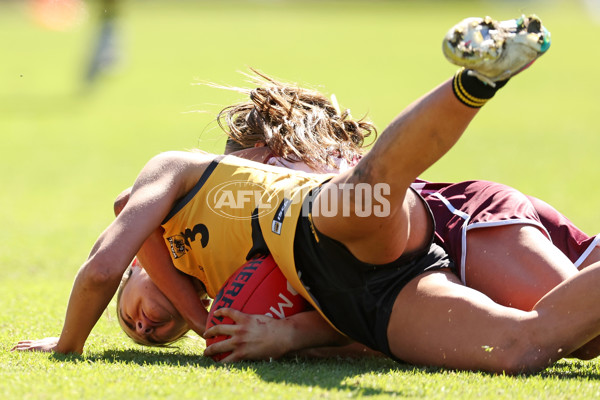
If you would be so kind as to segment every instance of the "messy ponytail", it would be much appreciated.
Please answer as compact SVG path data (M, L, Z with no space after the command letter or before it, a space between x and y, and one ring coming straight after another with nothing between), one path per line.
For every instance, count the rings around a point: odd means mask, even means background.
M348 110L340 111L334 96L332 101L317 91L281 83L253 69L255 76L250 76L259 86L253 89L228 88L248 95L249 101L244 102L225 107L218 115L218 124L229 136L229 144L237 143L242 148L254 147L256 143L264 143L270 148L274 155L292 162L302 161L310 167L317 169L325 165L335 168L335 158L341 158L353 165L360 157L367 137L373 134L376 138L377 132L373 124L363 119L357 120L353 119Z

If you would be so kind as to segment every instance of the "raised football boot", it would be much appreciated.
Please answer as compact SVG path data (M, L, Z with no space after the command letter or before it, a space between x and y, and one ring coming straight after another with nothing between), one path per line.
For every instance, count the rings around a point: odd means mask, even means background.
M528 67L539 57L549 49L551 42L550 32L543 26L541 21L535 14L528 17L522 16L520 18L506 21L495 21L491 17L479 18L467 18L449 30L443 41L443 52L446 58L453 64L467 68L469 74L494 87L496 82L506 80Z

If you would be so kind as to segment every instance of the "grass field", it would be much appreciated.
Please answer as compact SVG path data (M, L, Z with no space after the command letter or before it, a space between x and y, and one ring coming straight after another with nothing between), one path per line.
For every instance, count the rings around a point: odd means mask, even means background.
M67 32L49 31L33 22L24 1L0 1L0 226L0 385L0 399L191 398L388 398L504 398L585 399L600 397L600 363L563 361L537 375L513 377L412 367L383 360L293 360L220 366L202 357L203 341L191 337L174 349L149 349L132 344L119 329L112 306L91 334L83 358L40 354L17 354L7 351L20 339L59 335L72 280L98 234L112 219L112 200L131 183L147 159L161 151L198 147L220 153L225 140L214 121L214 112L238 98L233 94L193 83L206 81L243 86L245 78L237 72L252 66L277 77L336 94L342 106L351 108L354 115L367 114L381 128L411 101L453 73L455 69L444 60L439 47L445 31L463 17L488 15L505 20L521 13L537 13L553 33L553 48L530 70L512 80L480 114L458 145L423 177L438 181L477 178L501 181L549 201L592 235L600 231L599 190L595 185L600 137L597 123L600 100L598 20L576 0L533 1L156 1L128 0L123 5L118 25L122 52L119 68L87 89L82 86L83 69L95 33L97 8L91 3L89 20Z

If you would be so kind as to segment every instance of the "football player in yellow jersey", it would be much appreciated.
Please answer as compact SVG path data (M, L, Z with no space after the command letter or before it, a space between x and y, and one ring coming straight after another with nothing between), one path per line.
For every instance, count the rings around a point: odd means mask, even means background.
M596 293L600 282L600 265L593 265L547 294L530 313L500 306L473 291L468 295L480 301L481 308L462 313L461 302L456 303L461 326L441 320L434 338L424 336L420 320L410 309L413 298L407 303L405 285L413 284L411 277L452 266L445 253L432 244L433 222L427 206L410 186L414 179L453 146L477 111L503 85L488 74L485 86L478 75L463 70L412 104L385 129L371 151L352 169L327 179L268 168L227 158L219 161L213 154L174 152L161 154L149 161L136 180L128 202L114 222L103 232L77 275L68 305L65 323L60 337L20 342L14 349L55 351L61 353L82 352L87 337L116 290L124 272L136 253L143 259L149 243L174 260L191 246L184 238L183 244L160 237L158 230L182 200L186 204L199 193L209 199L206 192L230 182L242 171L245 181L264 185L258 192L278 201L271 203L272 225L257 217L263 237L256 242L270 249L286 275L339 331L394 358L416 363L471 369L513 372L540 369L576 349L600 333L595 295L580 297L580 293ZM152 324L158 319L142 300L125 315L136 329L141 319L150 323L138 333L159 340L181 328L184 321L199 334L203 333L207 310L198 307L194 310L176 298L185 292L197 296L197 289L184 277L177 293L164 292L181 315L165 305L157 308L162 324ZM513 42L536 51L524 65L520 58L512 67L514 73L547 50L548 34L534 18L515 22ZM301 181L312 190L299 196L286 181L285 175ZM233 237L217 237L231 246L249 243L249 239ZM383 188L378 209L369 197L377 185ZM288 207L295 210L286 222L279 218ZM492 22L485 20L475 25L491 31ZM199 245L204 247L206 230L200 226L197 235L202 235ZM447 40L460 49L461 34ZM213 177L214 183L198 187L200 181ZM271 122L257 116L256 123L268 126ZM197 206L192 214L206 211ZM153 275L152 280L159 283L161 276ZM215 266L199 265L205 271ZM277 109L275 101L268 105ZM285 245L293 245L295 253ZM294 110L287 110L288 119ZM226 248L223 243L214 248ZM408 270L408 275L396 275Z
M483 235L472 234L468 236L483 237L484 253L489 254L491 250L490 242L495 243L495 247L511 248L512 259L496 255L475 261L470 257L467 264L471 266L468 283L499 303L527 311L545 294L561 280L565 279L579 268L584 268L599 259L598 238L589 237L567 221L556 211L536 200L536 211L542 213L542 223L533 219L505 220L509 211L494 207L494 219L483 223L474 218L468 223L478 225L477 233L481 231ZM311 138L314 143L304 142L302 152L291 151L289 143L281 143L283 136L275 135L269 138L270 146L248 149L248 147L266 145L267 139L251 127L226 123L228 132L236 141L229 139L226 154L238 150L236 154L262 162L295 169L331 172L333 168L338 168L354 163L359 157L364 134L369 134L371 127L364 120L359 124L348 118L343 122L352 134L335 136L335 129L317 131ZM239 326L221 326L211 329L210 334L235 335L231 340L207 348L206 354L213 355L235 343L234 354L229 359L272 357L300 347L297 340L280 340L280 338L307 337L285 328L287 323L263 318L260 324L253 323L258 317L249 317L231 310L222 310L230 317L234 317ZM442 298L449 299L448 290L456 296L464 290L461 286L444 281L441 290L435 276L442 276L446 272L440 271L418 278L418 288L415 293L420 293L430 299ZM543 238L534 242L536 252L552 258L551 263L547 258L533 259L513 258L522 252L518 248L525 246L520 242L527 237L540 237L541 232L533 228L536 224L543 230L548 226L553 243ZM338 116L349 116L348 110L341 113L338 106L315 92L311 104L323 110L332 121ZM488 269L501 265L503 279L497 279L482 286L476 283L486 276L481 267L489 265ZM248 103L227 107L223 113L229 122L249 112ZM518 193L512 194L512 189L495 184L497 188L515 199L501 207L514 207L529 201ZM588 358L598 353L595 343L591 343L578 350L577 356ZM282 85L264 76L261 86L270 87L275 94ZM266 332L276 332L276 340L266 339L265 326L273 323L283 327ZM511 281L513 285L525 285L525 290L502 290L503 281ZM457 190L464 190L464 185L438 184L426 184L425 189L451 186ZM555 245L573 261L575 266L561 255L550 251ZM323 143L343 143L345 147L326 147ZM509 214L528 217L522 210L517 213L511 208ZM535 275L534 282L529 281L526 271ZM476 242L469 240L470 245L478 252ZM480 229L485 225L492 227L503 225L507 227ZM452 309L452 302L448 299L445 306ZM490 187L490 182L481 182L481 186ZM282 96L277 100L284 104L287 100ZM440 220L434 211L436 223L441 224ZM308 333L314 336L316 325ZM485 211L492 210L492 204L486 206ZM535 262L545 267L536 269ZM434 313L430 312L427 317L435 318ZM564 235L570 236L563 245ZM255 97L253 101L260 103L260 99ZM336 109L336 113L327 113L332 109ZM320 165L315 165L314 160L319 160ZM291 94L295 89L286 88ZM270 344L270 348L265 348L264 343ZM360 354L364 354L363 348L359 348ZM339 354L340 347L333 352Z
M325 210L325 200L338 198L339 203L332 203L341 211L336 213L295 212L294 217L303 216L303 230L317 229L321 237L343 243L356 262L372 265L393 263L407 253L428 253L432 235L432 223L424 204L408 186L413 179L442 155L455 143L479 109L463 105L454 95L451 79L431 91L398 116L383 133L372 150L355 168L320 185L323 178L247 162L229 162L227 158L216 163L215 171L226 170L232 175L219 178L235 180L236 168L251 173L260 183L267 179L284 180L284 176L301 177L312 182L312 189L320 189L309 205L314 210ZM128 265L137 253L143 262L144 242L150 243L165 219L177 204L190 193L215 163L216 156L200 152L171 152L158 155L148 162L135 181L129 200L114 222L102 233L93 247L90 255L77 274L69 302L63 332L56 343L39 346L63 353L83 351L85 340L115 292ZM387 197L390 207L384 216L373 213L367 218L355 212L361 207L349 186L385 184L389 186ZM178 303L172 293L165 293L190 326L201 335L204 331L206 311L197 306L189 314L181 310L191 309L188 304ZM294 271L293 259L289 259L292 249L282 249L276 259L282 270ZM293 234L300 219L286 217L286 221L272 221L281 223L286 235ZM152 316L138 304L127 317L135 321L139 314L152 321ZM433 109L447 116L443 123L425 118ZM267 230L263 224L265 240L277 242L277 231ZM291 194L292 206L299 210L304 207L304 197L298 203L296 195ZM189 290L195 294L197 290L182 281L178 294ZM222 250L228 245L234 249L238 244L232 235L227 243L218 245ZM162 325L151 333L156 338L166 327ZM279 236L290 245L294 245L294 237ZM233 271L242 264L242 260L235 265L227 266ZM38 346L22 343L18 349ZM164 243L164 238L156 234L159 243ZM152 276L154 282L161 282L160 277ZM242 246L249 240L242 238ZM205 270L213 266L201 265ZM444 258L441 251L436 257ZM282 193L291 186L281 188ZM171 315L175 315L172 309L167 311Z

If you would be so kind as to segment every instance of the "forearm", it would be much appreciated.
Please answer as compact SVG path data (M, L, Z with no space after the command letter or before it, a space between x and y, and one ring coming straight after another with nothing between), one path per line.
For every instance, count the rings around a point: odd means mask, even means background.
M57 345L54 350L59 353L77 353L81 354L88 336L106 308L117 288L120 281L120 276L105 277L102 282L90 270L92 267L88 265L84 265L77 274L69 300L64 325Z
M382 353L371 349L357 342L355 342L348 345L331 347L316 347L303 350L293 353L296 355L308 358L324 358L339 357L352 358L375 357L387 357Z
M72 352L81 353L87 338L117 290L124 272L145 239L149 235L146 231L135 226L141 221L148 223L152 220L145 214L135 215L121 213L100 236L94 245L87 260L78 272L76 276L68 303L64 326L55 351L62 353L68 353Z
M227 362L232 361L277 358L302 350L324 346L339 346L350 343L348 339L333 328L315 311L302 312L283 319L276 319L263 315L252 315L228 308L222 308L215 311L214 316L222 318L229 318L234 322L230 324L218 324L211 327L204 333L206 338L222 336L223 338L208 346L205 351L205 355L212 357L219 354L232 352L222 360Z
M347 357L351 358L372 357L383 357L383 354L369 348L361 343L355 342L340 333L328 324L316 311L296 314L288 319L292 321L292 329L289 339L288 348L284 354L293 354L305 357L312 358Z
M285 354L302 350L327 346L343 346L352 343L352 340L342 334L329 325L317 311L309 311L296 314L282 321L285 327L279 335L283 338L282 343L284 346L282 353Z
M291 327L286 342L286 347L283 353L287 355L293 354L305 357L312 358L347 357L351 358L372 357L385 357L382 353L371 349L363 344L353 341L333 328L315 311L310 311L297 314L287 319Z

